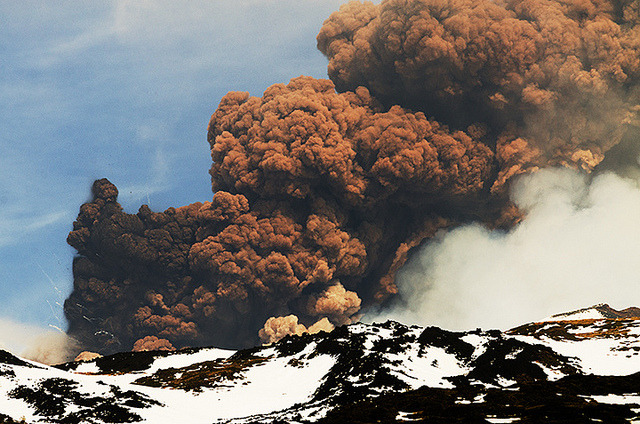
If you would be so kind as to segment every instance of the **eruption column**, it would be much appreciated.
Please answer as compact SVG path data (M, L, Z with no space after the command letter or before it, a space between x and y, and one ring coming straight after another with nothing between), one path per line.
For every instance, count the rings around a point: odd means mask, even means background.
M144 205L137 214L125 214L117 201L117 189L107 180L95 181L92 201L82 206L68 241L80 254L74 261L74 289L65 304L70 333L86 349L104 352L153 346L169 349L190 345L249 346L259 341L274 341L286 334L325 329L355 321L366 308L382 305L396 294L395 276L413 249L442 229L465 222L479 222L492 227L509 227L522 216L507 199L506 188L514 176L556 164L592 171L604 158L605 153L622 140L627 129L639 122L640 34L638 1L542 0L479 1L463 0L387 0L379 4L350 2L328 18L318 36L318 48L328 57L330 81L303 77L269 87L260 98L234 91L223 97L209 124L207 139L211 148L213 200L155 213Z

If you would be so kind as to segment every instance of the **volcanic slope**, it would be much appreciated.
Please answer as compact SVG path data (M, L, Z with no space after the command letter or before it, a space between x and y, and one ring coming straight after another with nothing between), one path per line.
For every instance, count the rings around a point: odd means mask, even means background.
M87 423L144 422L234 423L379 422L590 422L601 420L612 423L640 421L640 319L636 309L617 311L603 304L571 313L558 315L505 332L489 331L450 332L436 327L407 326L391 321L382 324L341 326L332 332L287 337L275 344L237 351L208 348L120 353L87 361L67 363L52 367L27 361L0 350L0 423L6 422Z

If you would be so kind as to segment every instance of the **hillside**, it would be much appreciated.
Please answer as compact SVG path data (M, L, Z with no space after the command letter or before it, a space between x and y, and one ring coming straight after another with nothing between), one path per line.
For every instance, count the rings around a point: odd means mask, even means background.
M127 422L171 423L178 422L200 423L409 422L520 422L632 422L640 419L640 320L634 310L616 311L603 304L507 330L452 332L435 327L406 326L396 322L346 325L328 333L287 337L276 344L237 351L208 348L147 352L125 352L84 362L67 363L51 367L21 359L6 352L0 354L0 423L24 418L27 423L104 423Z

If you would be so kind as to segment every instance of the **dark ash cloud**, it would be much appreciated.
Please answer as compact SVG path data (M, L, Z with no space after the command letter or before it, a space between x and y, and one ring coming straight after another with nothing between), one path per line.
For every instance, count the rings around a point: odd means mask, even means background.
M432 238L438 230L473 221L492 227L508 228L523 215L507 198L506 189L514 176L557 164L592 171L637 121L640 68L640 38L637 2L577 1L491 1L391 0L378 4L351 2L327 19L318 36L318 47L328 58L331 81L302 77L269 87L260 98L241 92L227 93L210 120L207 137L211 150L213 200L155 213L144 205L137 214L125 214L117 201L117 189L105 179L94 183L92 201L82 206L68 241L81 255L74 260L74 290L65 304L70 334L88 348L103 352L155 345L170 349L190 345L249 346L261 339L270 342L287 333L325 329L357 320L369 307L382 305L397 294L395 276L415 247Z

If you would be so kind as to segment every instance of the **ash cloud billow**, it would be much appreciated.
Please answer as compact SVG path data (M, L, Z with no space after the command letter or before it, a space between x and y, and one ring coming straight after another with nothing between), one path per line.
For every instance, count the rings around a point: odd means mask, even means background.
M425 113L457 128L479 123L491 133L490 145L494 147L499 165L499 176L493 183L495 190L512 176L525 170L553 164L592 169L602 160L607 150L620 141L625 125L637 119L640 70L640 8L635 0L510 0L497 2L488 0L388 0L379 4L352 2L344 6L325 23L318 37L318 47L329 59L329 74L339 90L351 90L364 85L386 105L400 104Z
M207 344L233 348L274 341L286 334L324 330L358 320L366 309L387 305L397 296L396 275L412 252L440 230L473 221L490 228L509 228L524 215L506 196L512 177L556 164L591 171L620 140L630 141L629 128L637 125L640 66L640 34L637 2L542 1L478 2L465 1L397 0L378 4L351 2L327 19L318 36L318 48L329 58L329 81L303 77L269 87L261 98L231 91L221 101L210 121L207 138L211 148L213 200L156 213L143 205L137 214L125 214L117 201L117 188L107 180L95 181L92 201L82 206L68 241L80 254L74 261L74 289L64 305L70 333L85 349L106 352L156 345L167 349Z
M378 304L396 293L394 278L411 248L456 220L472 218L466 212L470 204L474 215L489 218L499 213L500 205L492 205L482 193L484 181L491 175L492 150L461 131L452 131L418 113L408 112L398 106L384 112L365 89L338 95L330 81L302 77L268 89L262 98L251 98L243 92L225 95L210 122L209 135L213 160L211 171L214 193L213 200L155 214L144 205L136 215L124 213L117 201L117 188L106 179L94 183L94 201L83 205L67 241L81 254L74 262L75 289L65 304L72 335L90 347L101 351L127 349L148 336L156 336L178 347L190 344L213 344L232 347L252 345L269 318L293 316L301 321L289 328L322 328L354 322L363 306ZM272 319L263 330L264 340L271 340Z

